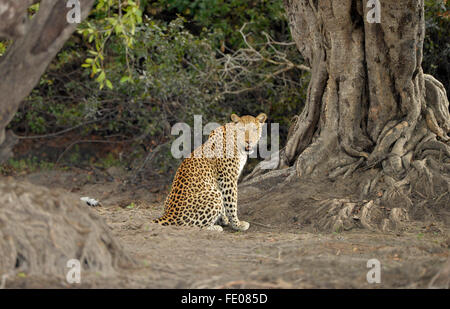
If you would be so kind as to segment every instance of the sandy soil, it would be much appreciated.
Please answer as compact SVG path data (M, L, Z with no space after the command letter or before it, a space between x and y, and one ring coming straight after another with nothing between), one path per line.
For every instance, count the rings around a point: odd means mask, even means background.
M164 199L169 183L168 179L148 179L137 185L126 184L127 174L119 169L113 168L102 174L83 171L53 171L19 176L15 178L54 188L62 188L78 197L87 196L100 200L103 206L91 208L104 219L123 246L139 263L139 268L120 270L115 277L105 278L100 274L83 273L81 287L134 288L421 288L426 287L450 256L450 243L447 213L440 216L437 221L411 223L408 229L391 233L372 232L361 228L340 232L320 231L309 221L302 217L300 210L318 200L330 197L349 197L351 189L329 187L327 191L314 183L290 184L284 192L271 191L271 185L255 187L241 187L240 192L240 218L251 223L250 229L245 232L234 232L227 228L222 233L191 228L163 227L149 222L162 213ZM75 287L58 278L9 278L6 287ZM367 261L374 258L381 262L381 284L368 284L366 277L368 270Z

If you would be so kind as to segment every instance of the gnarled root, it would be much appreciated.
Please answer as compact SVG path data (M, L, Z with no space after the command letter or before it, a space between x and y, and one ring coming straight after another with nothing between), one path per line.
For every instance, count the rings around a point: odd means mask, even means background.
M377 230L390 231L396 231L402 229L409 220L407 212L402 208L389 208L384 206L379 199L358 201L351 201L348 199L332 199L321 202L314 215L315 218L320 218L314 223L315 229L333 232L338 232L344 230L350 230L356 228L365 228L373 231Z
M79 261L83 271L90 271L106 277L115 274L120 268L134 265L135 261L130 258L115 239L106 224L96 215L67 193L53 191L46 188L26 183L19 183L10 178L0 178L0 275L21 272L27 275L63 278L68 271L68 261L74 259Z

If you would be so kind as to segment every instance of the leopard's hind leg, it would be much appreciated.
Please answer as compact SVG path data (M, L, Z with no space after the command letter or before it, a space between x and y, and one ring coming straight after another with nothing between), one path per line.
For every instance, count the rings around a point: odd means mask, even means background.
M202 191L195 194L190 198L188 197L187 201L186 212L187 216L186 220L190 222L188 225L192 225L211 230L222 231L222 227L216 224L222 212L223 206L223 202L222 193L217 189L213 188L211 189Z
M218 189L212 188L214 189L205 190L186 196L176 205L171 205L165 209L165 214L154 222L164 225L196 226L202 228L219 231L224 230L219 225L215 225L222 212L223 206L223 201L222 194Z

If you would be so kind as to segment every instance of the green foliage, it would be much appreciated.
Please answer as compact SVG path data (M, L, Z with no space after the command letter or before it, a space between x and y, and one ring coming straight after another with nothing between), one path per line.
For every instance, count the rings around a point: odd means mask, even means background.
M196 37L189 32L185 30L182 19L177 19L167 24L157 24L150 20L141 26L138 36L137 44L133 55L136 65L132 77L132 85L128 85L127 89L133 97L141 99L150 103L152 107L151 112L164 115L169 123L176 121L183 121L199 113L206 114L214 108L222 97L217 91L220 86L218 82L218 77L214 76L217 71L218 64L214 50L207 40ZM208 72L213 72L209 76Z
M84 53L92 54L92 50L83 51L83 44L89 45L90 37L85 35L90 30L82 30L84 41L76 43L70 41L41 80L40 87L34 91L20 111L13 123L16 130L38 134L42 134L65 129L85 123L90 124L81 126L82 134L94 134L102 136L117 134L127 137L144 136L170 136L170 126L177 122L193 123L193 114L202 114L205 121L225 122L232 111L239 113L256 113L262 111L272 115L273 119L286 125L293 112L298 112L304 98L308 76L294 69L279 76L270 75L280 67L264 60L275 56L274 46L262 45L256 47L261 55L257 57L251 53L242 53L235 59L216 50L213 45L217 33L205 33L201 36L194 35L185 28L185 22L181 17L168 23L145 19L142 24L136 25L133 37L133 48L125 48L121 36L111 35L101 52L103 62L96 78L92 78L94 67L83 69L76 68ZM229 60L245 70L225 71L225 62ZM289 53L301 61L293 45L285 46L282 55ZM98 89L96 83L109 81L113 89ZM124 75L125 68L128 74Z
M238 32L239 28L245 23L249 23L249 32L253 33L251 40L258 42L264 41L264 36L260 33L263 31L267 32L278 40L285 40L289 37L286 20L282 1L264 0L253 1L245 0L233 0L229 1L221 0L160 0L153 4L168 13L179 14L192 22L191 28L200 32L205 29L213 29L219 36L217 42L222 44L226 42L229 47L233 49L244 47L241 37Z
M0 166L0 175L6 175L26 173L32 173L37 171L50 170L54 169L55 165L53 162L43 161L45 160L40 160L36 157L30 157L32 158L13 159L15 158L10 159L5 163Z
M124 2L117 0L98 0L92 13L92 18L84 22L78 29L78 33L82 34L89 44L93 43L93 47L89 46L88 52L89 56L81 66L92 70L91 77L96 76L96 80L99 84L100 90L106 85L109 89L113 89L112 82L106 77L105 68L105 49L108 41L113 36L116 41L120 41L125 52L128 74L131 75L128 59L128 50L133 48L135 42L136 26L142 23L142 13L137 2L130 0Z
M122 164L122 162L111 153L110 153L106 155L106 157L100 159L98 163L96 165L104 169L107 169L114 166L121 166Z
M125 207L128 209L134 209L136 206L134 202L131 202L130 204Z
M0 41L0 57L3 56L4 52L5 53L7 46L6 42L4 42Z
M26 135L68 132L82 138L109 141L125 141L142 147L129 157L140 154L172 139L169 128L178 121L193 125L193 114L202 114L204 122L227 122L231 113L245 114L268 113L270 122L280 123L281 146L285 140L292 116L301 112L306 95L310 74L301 69L302 59L291 39L281 0L269 1L225 0L144 0L138 1L98 0L91 14L58 54L36 88L23 104L10 126L20 135ZM426 0L426 31L424 46L424 71L435 75L448 87L449 43L448 15L444 1ZM161 173L167 172L178 163L170 156L170 146L163 148L152 163ZM123 162L111 156L98 163L105 168ZM75 147L64 158L74 163L82 158ZM5 51L10 42L0 42L0 57ZM37 6L30 14L37 12Z

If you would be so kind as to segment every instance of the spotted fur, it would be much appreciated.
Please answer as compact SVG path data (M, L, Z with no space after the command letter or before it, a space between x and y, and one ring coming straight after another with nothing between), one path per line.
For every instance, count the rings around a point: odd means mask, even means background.
M165 225L194 226L222 231L222 227L230 224L233 229L243 231L249 229L249 223L238 219L237 212L237 197L238 191L237 187L238 179L246 162L248 154L252 152L260 139L262 130L262 125L267 118L263 113L256 117L231 115L232 122L213 130L205 143L193 151L189 157L183 160L176 173L168 196L165 202L165 207L163 216L153 222Z

